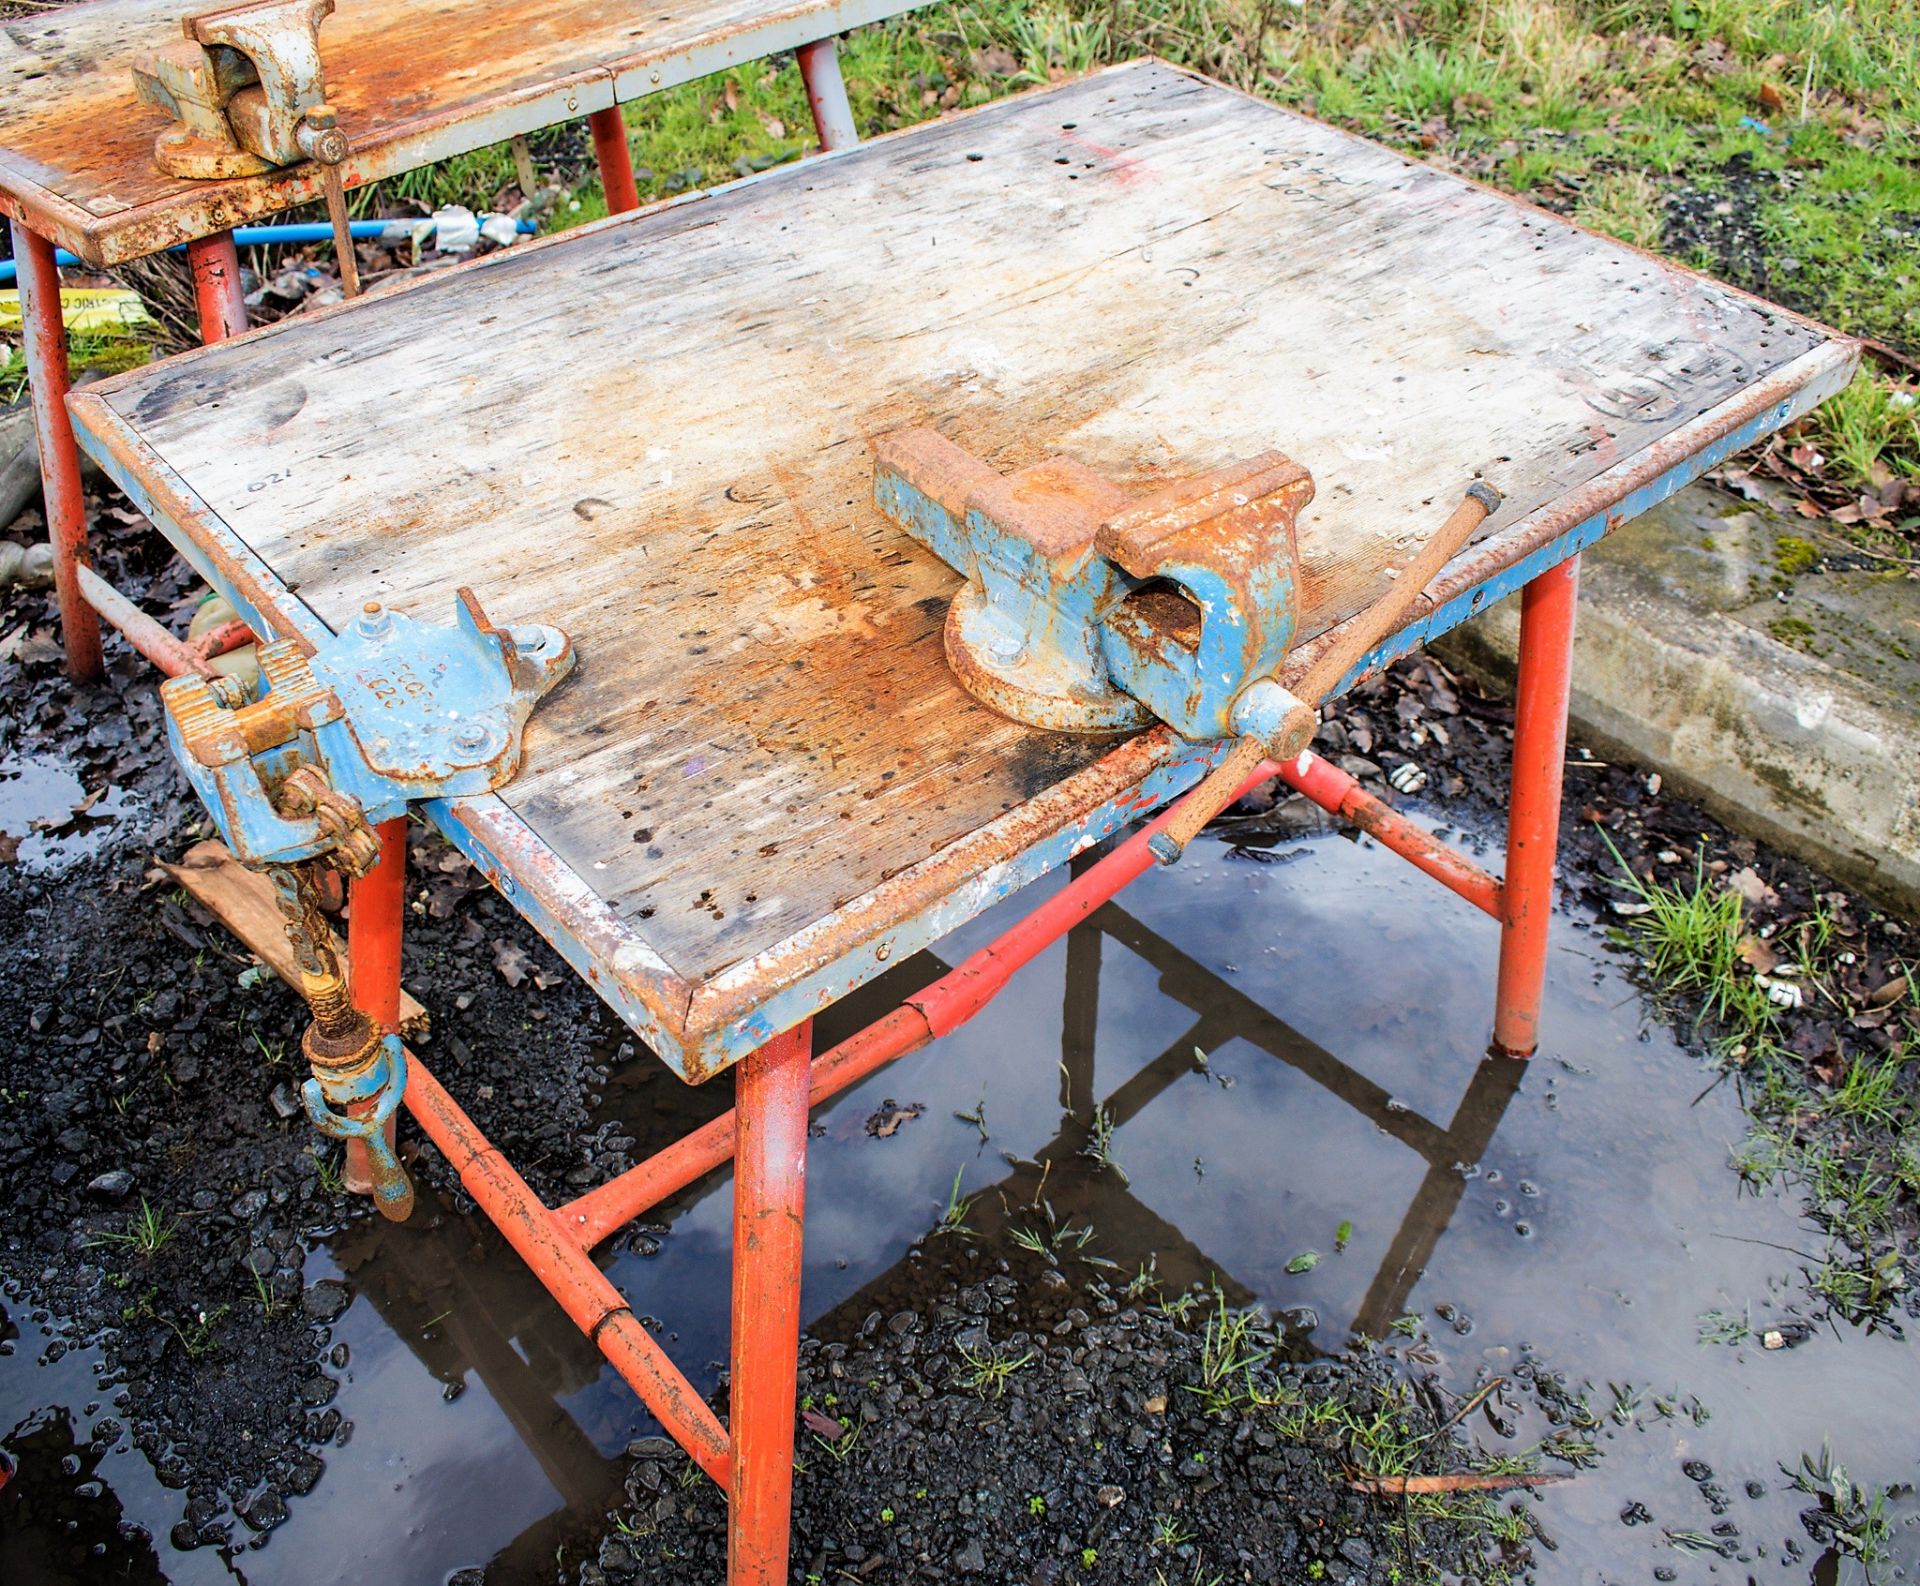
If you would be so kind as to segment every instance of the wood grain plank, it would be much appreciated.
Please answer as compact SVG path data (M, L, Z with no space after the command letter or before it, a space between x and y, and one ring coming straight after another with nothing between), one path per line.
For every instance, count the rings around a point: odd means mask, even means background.
M677 971L696 984L775 944L1095 760L1109 743L1032 733L975 706L950 679L938 635L954 576L893 529L870 504L871 438L903 425L930 424L1005 470L1063 451L1135 490L1277 446L1313 470L1320 495L1301 520L1306 637L1341 621L1379 590L1477 473L1508 493L1489 535L1567 494L1821 341L1817 328L1393 153L1159 65L1138 65L1005 104L245 338L97 388L241 538L334 625L371 597L439 618L465 582L499 619L555 621L575 638L580 670L534 717L526 768L504 798Z
M284 927L271 880L265 873L242 865L218 839L206 839L190 846L176 863L162 862L162 868L225 925L242 943L296 992L301 990L300 976ZM418 1000L402 987L400 1002L400 1033L417 1040L428 1028L428 1014ZM333 932L333 947L342 965L348 965L346 944Z

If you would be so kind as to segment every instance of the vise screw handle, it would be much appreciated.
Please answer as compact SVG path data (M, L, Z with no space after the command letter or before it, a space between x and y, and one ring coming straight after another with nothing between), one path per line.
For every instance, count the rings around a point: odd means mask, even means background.
M1318 706L1352 667L1367 655L1402 619L1428 585L1502 501L1501 493L1483 481L1474 481L1454 511L1401 572L1392 589L1351 621L1337 639L1315 658L1302 677L1279 731L1269 738L1248 735L1237 740L1232 751L1184 800L1169 822L1149 840L1149 849L1162 865L1173 864L1199 832L1229 805L1263 759L1288 760L1307 748L1318 725Z

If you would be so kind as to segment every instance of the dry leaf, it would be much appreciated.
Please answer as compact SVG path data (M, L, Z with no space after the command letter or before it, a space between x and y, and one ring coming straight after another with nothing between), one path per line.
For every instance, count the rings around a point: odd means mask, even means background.
M44 663L60 660L64 655L64 649L54 637L52 629L44 627L36 630L16 646L13 653L15 659L22 663Z
M1538 1487L1562 1483L1572 1479L1570 1475L1550 1473L1515 1474L1490 1474L1469 1472L1450 1475L1422 1475L1387 1477L1348 1477L1348 1485L1355 1491L1377 1495L1430 1494L1463 1491L1494 1491L1520 1487Z
M981 76L1013 76L1019 72L1020 64L1017 58L1003 46L993 45L973 52L970 58L974 72Z
M1779 895L1750 865L1740 869L1728 877L1728 885L1740 894L1749 906L1758 909L1776 910L1780 903Z
M494 966L510 987L518 988L526 976L529 962L527 952L517 944L496 938L492 943Z
M1763 974L1771 972L1779 963L1780 957L1763 939L1750 934L1741 937L1736 947L1737 956L1757 972Z
M1889 1006L1903 996L1907 990L1909 982L1904 975L1888 981L1873 991L1868 998L1869 1005L1876 1008Z
M1758 97L1760 103L1767 111L1776 113L1784 109L1786 101L1782 89L1772 82L1762 84L1759 90Z

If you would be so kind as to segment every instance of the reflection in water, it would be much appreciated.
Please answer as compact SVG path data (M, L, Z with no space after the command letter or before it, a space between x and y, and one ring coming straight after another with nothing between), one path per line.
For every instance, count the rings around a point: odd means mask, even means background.
M123 1518L121 1502L96 1472L106 1451L102 1444L77 1439L73 1415L63 1406L41 1408L9 1431L0 1458L0 1504L0 1579L10 1583L79 1580L125 1582L137 1586L165 1580L149 1536Z
M1138 884L1037 960L972 1024L870 1079L816 1115L810 1172L804 1308L816 1333L843 1337L872 1313L925 1302L919 1250L959 1169L977 1249L1034 1223L1043 1202L1059 1227L1093 1230L1060 1261L1078 1284L1082 1248L1120 1282L1152 1260L1165 1293L1196 1281L1298 1319L1298 1348L1337 1351L1354 1330L1380 1338L1409 1310L1428 1316L1435 1369L1455 1385L1520 1364L1529 1348L1606 1404L1616 1383L1643 1404L1700 1405L1699 1418L1646 1412L1608 1427L1601 1466L1528 1502L1558 1546L1541 1557L1544 1586L1652 1576L1805 1583L1815 1562L1780 1467L1828 1439L1856 1479L1885 1484L1920 1465L1920 1433L1903 1409L1920 1390L1920 1351L1900 1338L1820 1333L1790 1353L1700 1346L1698 1318L1709 1309L1781 1318L1805 1291L1791 1247L1812 1248L1791 1197L1742 1195L1724 1160L1745 1124L1726 1086L1699 1102L1700 1066L1642 1021L1641 1004L1595 933L1563 920L1553 943L1544 1054L1529 1066L1483 1057L1497 939L1480 915L1366 844L1324 839L1284 866L1247 865L1210 844ZM631 1440L658 1428L482 1218L426 1207L402 1229L367 1219L310 1256L307 1278L347 1275L356 1299L332 1330L350 1359L337 1402L351 1435L267 1545L235 1562L252 1585L443 1581L457 1568L490 1564L489 1582L553 1580L558 1551L596 1534ZM716 1387L727 1345L730 1180L719 1172L649 1216L661 1234L613 1241L597 1257L701 1391ZM608 1086L607 1111L649 1151L727 1105L725 1081L691 1091L643 1055ZM96 1470L158 1542L159 1566L175 1581L233 1579L216 1557L167 1547L178 1501L123 1447ZM923 954L822 1017L818 1039L831 1045L945 971ZM0 1432L52 1397L81 1395L0 1361ZM1685 1555L1666 1538L1737 1522L1742 1564ZM1002 930L1031 899L972 923L942 947L953 961ZM1520 1453L1552 1429L1475 1427L1490 1446ZM925 1109L878 1139L865 1125L892 1098ZM1089 1159L1097 1128L1124 1174ZM1645 1503L1657 1524L1622 1527L1628 1504ZM1325 1258L1297 1273L1288 1258L1309 1248Z
M1443 1127L1421 1116L1112 903L1075 934L1090 940L1069 944L1069 1004L1063 1048L1063 1076L1082 1069L1077 1090L1091 1095L1101 933L1110 936L1159 972L1159 991L1193 1012L1193 1024L1101 1104L1114 1127L1124 1124L1197 1063L1195 1052L1211 1053L1237 1041L1247 1042L1301 1073L1425 1161L1425 1172L1361 1305L1351 1319L1351 1331L1384 1338L1460 1203L1466 1181L1459 1168L1477 1162L1519 1087L1526 1065L1491 1056L1480 1060L1450 1121ZM1094 1116L1090 1105L1072 1117L1083 1147ZM1082 960L1077 978L1073 971L1076 944ZM1225 1272L1232 1262L1224 1260L1206 1266Z

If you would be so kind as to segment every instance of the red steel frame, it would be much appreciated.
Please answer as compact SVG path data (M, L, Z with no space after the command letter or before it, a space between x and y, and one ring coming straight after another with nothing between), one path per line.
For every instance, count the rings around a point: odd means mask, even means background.
M93 587L82 588L82 574L92 572L79 455L65 401L71 378L54 245L17 220L9 222L23 314L25 360L33 405L56 592L70 677L91 683L105 677L98 614L128 631L115 613L133 613L131 621L148 623L132 641L140 652L176 676L182 658L153 638L166 631L140 617L127 600L94 574ZM245 331L247 322L239 258L231 230L193 240L187 244L202 340L209 345ZM822 148L830 151L858 141L838 63L836 40L831 37L800 47L796 52ZM622 108L618 104L589 114L588 119L610 215L634 210L640 204Z
M886 1016L816 1057L808 1023L775 1038L737 1064L736 1107L625 1173L555 1209L546 1205L476 1128L416 1055L409 1054L407 1108L515 1249L669 1432L729 1497L729 1586L778 1586L787 1579L808 1110L964 1023L993 999L1017 971L1155 864L1147 840L1173 817L1177 804L1091 865L1001 935ZM1493 1045L1516 1059L1532 1055L1537 1039L1564 759L1578 557L1536 577L1524 590L1506 878L1501 880L1449 848L1310 750L1290 764L1262 763L1245 786L1275 776L1372 837L1501 923L1501 947ZM657 1346L591 1257L592 1250L614 1231L730 1160L735 1164L729 1424L723 1427L688 1380ZM356 1000L389 1021L397 1007L404 900L404 839L387 846L380 866L352 887L349 952Z

